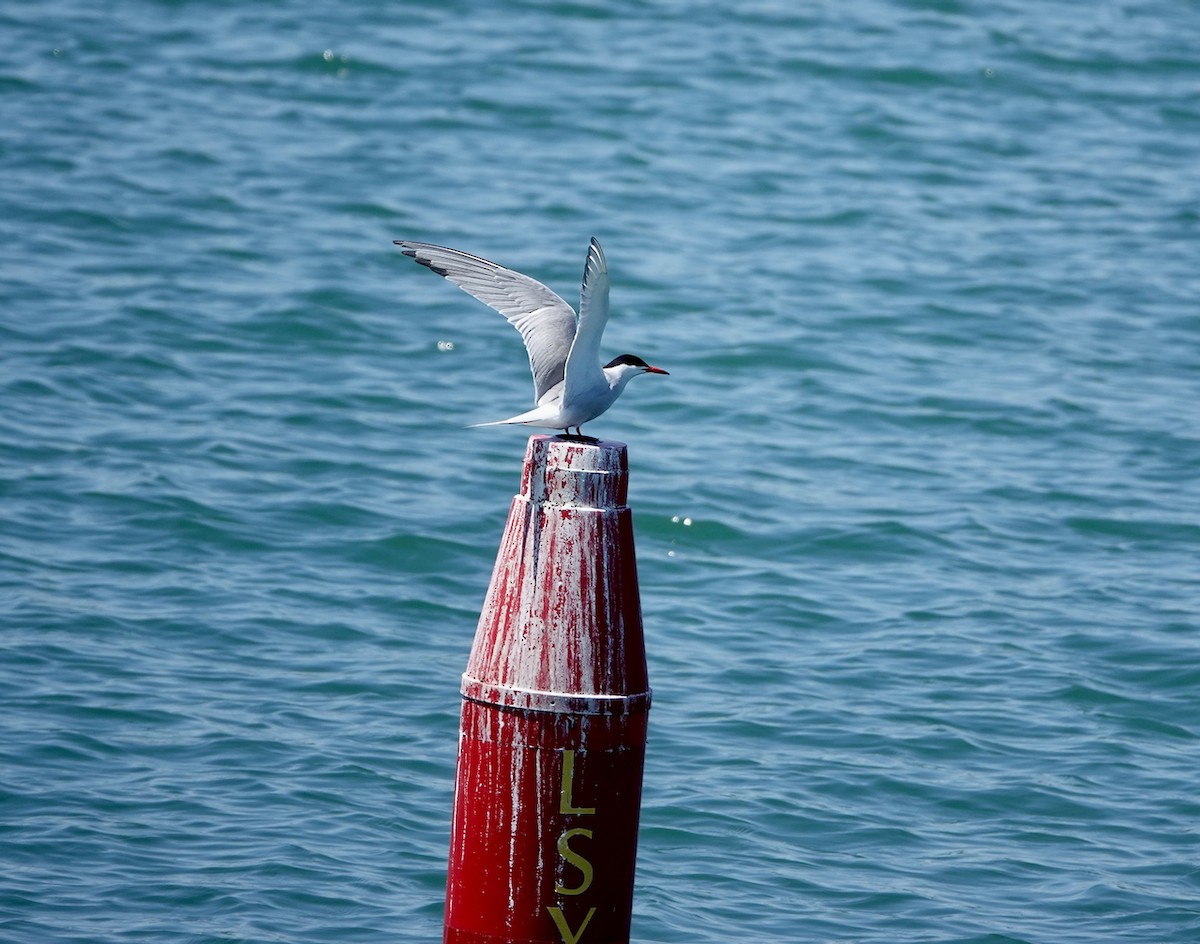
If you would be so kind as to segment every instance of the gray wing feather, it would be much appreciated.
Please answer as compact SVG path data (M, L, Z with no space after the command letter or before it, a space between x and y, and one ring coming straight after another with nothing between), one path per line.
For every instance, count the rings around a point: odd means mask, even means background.
M610 285L605 256L598 240L592 237L582 279L579 325L567 359L565 398L570 398L573 391L604 382L599 356L601 340L609 315L609 303Z
M449 280L474 297L500 313L520 332L528 353L535 386L535 399L540 400L544 394L564 379L566 364L576 333L576 315L570 305L546 286L527 276L468 253L430 244L396 239L404 254Z

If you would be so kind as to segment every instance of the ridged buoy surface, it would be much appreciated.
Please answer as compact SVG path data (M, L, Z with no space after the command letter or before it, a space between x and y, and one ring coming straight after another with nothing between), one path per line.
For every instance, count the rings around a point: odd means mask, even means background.
M630 509L626 505L628 468L625 444L539 435L529 440L520 491L513 501L462 685L463 698L447 888L444 942L456 944L514 944L518 942L625 943L629 937L647 719L650 703Z

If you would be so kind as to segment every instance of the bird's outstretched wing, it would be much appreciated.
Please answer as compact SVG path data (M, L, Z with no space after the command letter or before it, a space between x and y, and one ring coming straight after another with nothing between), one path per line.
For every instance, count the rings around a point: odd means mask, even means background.
M570 399L574 390L583 389L599 381L603 382L599 355L601 339L609 316L609 302L610 286L605 256L597 239L593 237L590 242L588 254L583 275L578 327L566 362L564 399Z
M576 316L571 306L549 288L534 279L471 254L430 244L406 240L396 240L404 254L449 280L474 297L501 313L520 332L528 353L535 386L535 400L540 400L544 394L564 379L567 360L576 334ZM605 277L604 297L607 310L607 281Z

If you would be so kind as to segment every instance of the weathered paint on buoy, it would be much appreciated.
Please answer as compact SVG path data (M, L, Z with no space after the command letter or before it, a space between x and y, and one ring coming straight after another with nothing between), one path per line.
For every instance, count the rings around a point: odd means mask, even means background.
M519 493L513 501L462 685L463 698L446 900L444 944L576 944L628 942L647 719L650 704L630 510L626 505L628 468L625 444L536 435L530 438Z

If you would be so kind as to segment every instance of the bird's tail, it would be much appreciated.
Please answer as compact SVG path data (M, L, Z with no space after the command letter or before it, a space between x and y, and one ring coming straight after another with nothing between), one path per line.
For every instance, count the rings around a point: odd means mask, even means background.
M476 424L472 424L466 428L472 428L516 424L525 424L538 425L546 420L549 410L544 406L538 406L524 413L502 420Z

